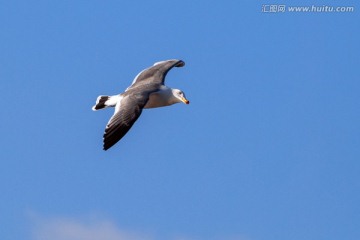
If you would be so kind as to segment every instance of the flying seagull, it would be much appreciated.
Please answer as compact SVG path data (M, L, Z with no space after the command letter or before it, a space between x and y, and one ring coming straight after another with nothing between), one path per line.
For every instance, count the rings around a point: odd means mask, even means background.
M168 106L173 104L182 102L189 105L189 102L186 98L184 92L178 89L171 88L164 85L165 78L168 71L174 67L183 67L186 63L181 60L167 60L165 61L157 62L152 66L140 72L135 78L130 86L121 94L110 96L98 96L96 103L91 109L95 111L109 107L115 107L115 111L113 115L106 126L104 135L103 136L103 149L107 150L119 141L128 132L140 115L144 107L145 108L154 108Z

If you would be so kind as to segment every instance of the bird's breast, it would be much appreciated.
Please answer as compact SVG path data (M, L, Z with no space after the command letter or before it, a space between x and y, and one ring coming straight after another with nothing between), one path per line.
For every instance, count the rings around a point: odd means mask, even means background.
M149 99L144 108L154 108L167 106L172 104L170 100L169 95L167 91L159 91L150 94Z

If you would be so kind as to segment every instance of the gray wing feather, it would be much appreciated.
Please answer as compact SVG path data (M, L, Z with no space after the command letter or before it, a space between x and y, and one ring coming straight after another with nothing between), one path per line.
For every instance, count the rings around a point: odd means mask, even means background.
M121 106L119 110L112 116L107 125L103 137L104 144L102 149L106 150L108 149L118 142L121 138L125 136L126 134L131 128L135 122L141 114L142 110L149 98L149 94L145 93L141 94L136 94L129 96L125 96L121 101Z
M165 80L166 75L171 68L176 67L181 67L185 65L184 61L180 60L166 60L168 61L164 61L156 63L151 67L148 68L144 70L135 78L133 83L128 89L134 88L141 85L152 84L159 84L163 85Z

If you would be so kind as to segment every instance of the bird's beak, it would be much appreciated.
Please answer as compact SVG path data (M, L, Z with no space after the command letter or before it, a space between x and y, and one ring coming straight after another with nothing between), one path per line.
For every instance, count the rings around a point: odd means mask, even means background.
M185 98L181 98L181 101L185 103L185 104L189 104L191 102Z

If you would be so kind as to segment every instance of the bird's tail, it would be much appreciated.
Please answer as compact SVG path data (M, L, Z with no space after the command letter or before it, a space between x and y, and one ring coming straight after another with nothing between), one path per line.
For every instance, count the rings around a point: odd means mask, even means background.
M118 99L118 95L114 95L116 96L99 96L96 101L96 103L92 108L93 111L95 111L109 107L114 107L116 104Z

